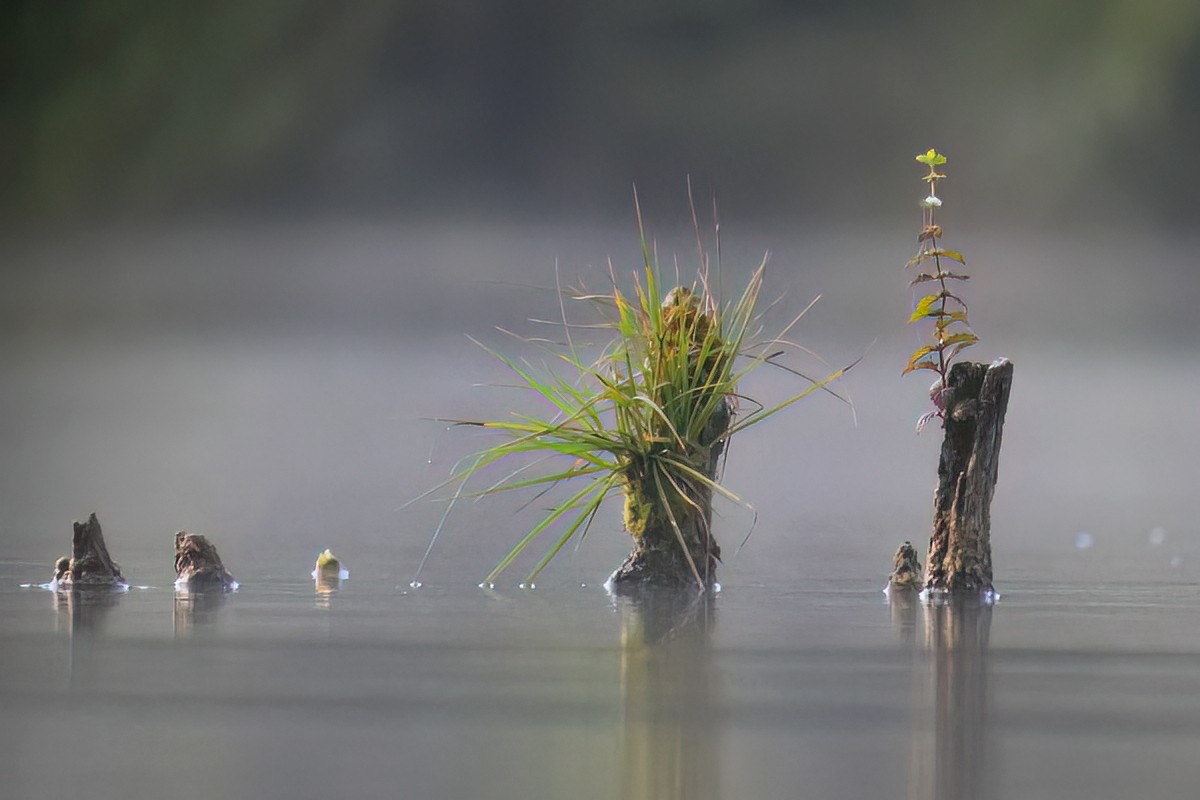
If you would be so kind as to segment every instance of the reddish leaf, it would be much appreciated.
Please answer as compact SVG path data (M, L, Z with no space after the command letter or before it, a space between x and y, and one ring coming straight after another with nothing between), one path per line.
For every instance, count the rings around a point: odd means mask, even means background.
M923 250L907 262L907 266L914 266L921 263L921 262L929 260L933 258L933 250Z
M952 312L945 311L936 315L938 318L938 330L943 330L951 325L955 323L960 323L969 327L969 322L966 315L963 311L956 311Z
M964 312L968 309L965 303L962 299L948 291L943 291L941 294L942 297L955 301L957 304L961 306Z
M939 411L934 411L932 412L928 412L920 417L916 425L916 433L919 435L927 425L931 421L936 418L942 417L942 413Z
M947 356L947 362L954 359L961 352L969 347L974 345L978 340L978 337L975 340L968 342L961 343L952 348Z
M935 345L923 346L913 353L905 369L902 374L906 374L911 371L922 369L932 369L940 374L940 369L937 363L929 358L933 353L937 352L941 349Z

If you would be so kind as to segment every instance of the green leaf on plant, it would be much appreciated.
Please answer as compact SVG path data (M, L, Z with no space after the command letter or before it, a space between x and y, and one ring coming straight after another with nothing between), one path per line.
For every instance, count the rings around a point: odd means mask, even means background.
M916 156L916 160L931 167L936 167L946 163L946 157L938 152L934 149L930 149L927 153Z
M940 316L944 313L940 307L935 309L934 305L943 299L942 293L928 295L920 299L910 317L909 324L931 316Z
M940 344L936 349L942 350L955 345L961 345L960 349L964 348L978 342L979 337L972 332L968 331L963 331L943 338Z
M958 251L942 248L935 248L927 251L927 255L934 257L944 257L952 259L964 265L965 267L965 260L963 255Z
M955 323L959 323L970 326L965 311L942 311L941 313L933 315L938 317L937 329L940 331Z
M914 358L903 371L902 375L911 372L925 369L940 373L941 371L938 364L927 358L923 359L918 359Z

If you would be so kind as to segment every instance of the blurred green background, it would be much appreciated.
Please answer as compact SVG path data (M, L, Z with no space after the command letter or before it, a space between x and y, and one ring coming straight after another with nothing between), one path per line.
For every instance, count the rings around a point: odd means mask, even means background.
M590 218L629 214L629 185L676 208L688 174L702 197L717 195L723 208L765 218L839 219L912 214L916 153L933 146L951 155L948 190L991 219L1067 223L1135 216L1187 227L1200 207L1200 4L1193 0L1011 0L1005 3L939 2L935 0L613 0L591 3L471 0L304 2L276 0L9 0L0 6L0 209L9 223L163 216L209 212L428 212Z

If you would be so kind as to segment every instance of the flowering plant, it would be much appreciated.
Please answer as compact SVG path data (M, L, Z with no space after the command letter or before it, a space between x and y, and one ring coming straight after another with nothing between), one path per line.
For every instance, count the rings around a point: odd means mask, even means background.
M918 239L919 249L917 255L908 261L908 267L917 267L924 264L927 271L920 272L910 281L910 286L936 284L936 290L919 298L909 319L910 325L933 319L933 328L929 343L921 346L914 352L902 374L920 370L931 370L939 376L930 389L930 397L936 409L921 416L916 428L919 433L931 419L943 417L946 408L947 378L952 362L957 355L980 339L970 328L965 302L948 288L954 283L965 283L970 276L950 271L948 261L966 266L962 252L941 247L942 228L937 223L936 212L943 204L937 193L937 182L946 176L938 173L937 168L946 163L947 158L932 148L926 154L916 156L916 160L929 168L923 179L929 186L928 195L922 202L923 227Z

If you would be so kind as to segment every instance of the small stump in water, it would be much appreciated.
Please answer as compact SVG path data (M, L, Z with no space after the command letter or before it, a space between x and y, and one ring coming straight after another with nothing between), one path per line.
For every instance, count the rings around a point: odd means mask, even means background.
M327 596L338 590L342 581L349 578L349 571L342 566L340 559L327 548L319 555L312 573L314 580L317 594Z
M993 591L990 540L990 507L998 474L998 460L1014 365L1006 359L1000 359L990 365L962 362L954 364L949 374L944 416L944 437L938 469L939 482L935 495L935 516L927 563L925 590L933 592L976 592L990 595Z
M73 525L73 545L71 558L63 557L57 560L52 585L56 588L78 588L123 587L128 585L121 573L119 567L110 557L105 544L101 527L96 514L92 513L86 523L75 521Z
M910 542L906 541L898 549L894 557L894 568L889 578L889 588L896 589L921 590L923 582L923 573L917 551Z
M237 588L237 583L221 561L216 549L203 535L180 531L175 536L175 567L177 574L175 585L177 590L200 593L217 591L227 592Z

